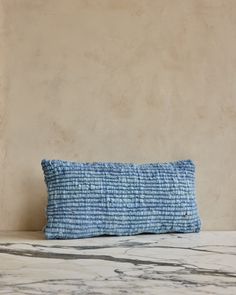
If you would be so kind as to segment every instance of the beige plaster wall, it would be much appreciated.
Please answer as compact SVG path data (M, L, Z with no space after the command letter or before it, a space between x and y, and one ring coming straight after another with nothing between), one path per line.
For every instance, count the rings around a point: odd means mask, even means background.
M40 162L42 158L51 158L84 161L156 162L190 158L197 163L197 191L200 210L205 230L236 230L236 12L236 0L108 0L0 0L0 48L1 80L0 107L1 121L0 136L0 229L15 230L30 230L41 229L45 223L44 210L46 203L46 192L41 171Z

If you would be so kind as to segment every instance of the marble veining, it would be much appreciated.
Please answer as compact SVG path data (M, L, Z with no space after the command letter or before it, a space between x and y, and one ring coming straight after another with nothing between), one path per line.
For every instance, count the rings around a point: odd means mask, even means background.
M0 294L115 294L231 294L236 294L236 232L203 232L196 234L178 234L144 235L125 237L103 237L74 240L45 240L42 232L0 232Z

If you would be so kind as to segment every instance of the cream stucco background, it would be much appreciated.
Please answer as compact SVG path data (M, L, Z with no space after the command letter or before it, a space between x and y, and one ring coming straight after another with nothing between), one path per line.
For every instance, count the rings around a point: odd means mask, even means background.
M40 165L41 158L52 158L70 160L87 161L155 162L191 158L197 164L197 195L204 230L236 230L236 11L236 0L92 0L0 0L0 33L1 91L0 164L0 229L13 230L30 230L41 229L45 223L44 210L46 203L46 192Z

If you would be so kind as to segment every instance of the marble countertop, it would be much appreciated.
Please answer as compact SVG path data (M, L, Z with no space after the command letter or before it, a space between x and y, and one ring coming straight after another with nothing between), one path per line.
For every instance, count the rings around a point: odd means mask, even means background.
M107 294L111 295L122 294L211 294L236 294L236 232L202 232L198 234L178 234L144 235L125 237L104 237L76 240L57 240L45 241L42 232L0 232L0 294L64 294L97 294Z

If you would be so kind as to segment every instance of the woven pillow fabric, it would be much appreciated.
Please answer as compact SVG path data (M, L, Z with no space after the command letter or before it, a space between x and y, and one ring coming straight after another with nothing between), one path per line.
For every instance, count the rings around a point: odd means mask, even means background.
M105 235L133 235L143 233L158 233L179 232L183 233L198 232L201 224L198 213L195 195L195 166L191 160L186 160L169 163L145 164L105 163L80 163L57 160L43 160L42 165L48 192L47 221L45 233L47 239L66 239L81 238Z

